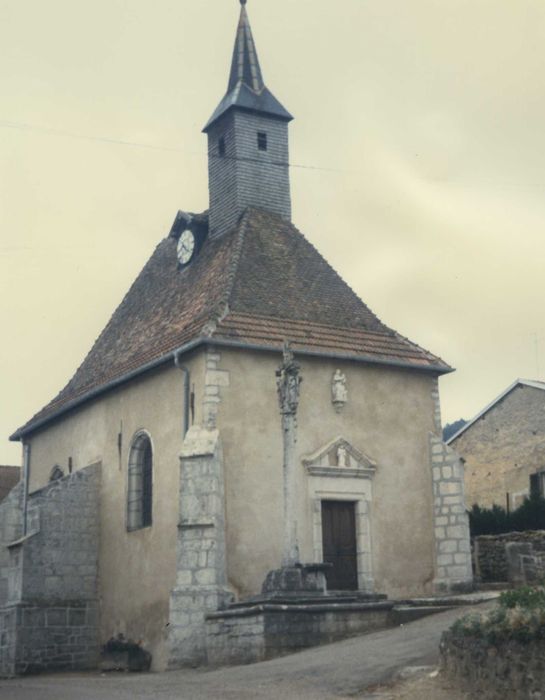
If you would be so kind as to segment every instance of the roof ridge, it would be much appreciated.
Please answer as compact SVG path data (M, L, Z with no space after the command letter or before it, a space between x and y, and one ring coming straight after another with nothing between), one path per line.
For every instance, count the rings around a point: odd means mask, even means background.
M229 306L234 286L242 255L242 251L245 243L249 214L249 209L246 208L239 219L238 227L237 238L231 257L231 264L227 276L225 297L221 300L223 301L228 314ZM223 317L227 316L226 312Z
M247 225L247 208L240 217L238 222L234 228L236 235L236 241L230 256L228 272L223 294L216 306L212 311L210 317L202 327L201 334L209 337L213 336L218 324L230 313L230 309L229 304L234 285L243 247Z

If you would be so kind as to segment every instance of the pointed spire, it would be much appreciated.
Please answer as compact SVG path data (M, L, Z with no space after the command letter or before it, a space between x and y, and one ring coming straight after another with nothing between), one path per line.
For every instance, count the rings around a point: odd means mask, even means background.
M293 118L265 86L256 50L246 7L246 0L240 0L241 8L232 61L227 92L203 130L206 132L219 117L232 107L263 113L290 122Z
M265 87L253 38L248 16L246 9L246 0L241 0L241 10L234 50L228 87L228 92L236 88L238 84L242 82L255 92L258 93Z

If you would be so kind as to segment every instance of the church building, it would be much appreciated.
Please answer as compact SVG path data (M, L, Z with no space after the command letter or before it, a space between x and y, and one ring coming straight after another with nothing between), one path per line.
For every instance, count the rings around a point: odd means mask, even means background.
M285 450L276 375L288 342L302 378L292 453L295 466L291 499L298 558L306 564L330 562L326 575L329 590L382 593L392 598L447 592L472 584L469 535L463 492L463 466L456 453L442 442L438 377L453 370L445 362L383 324L313 246L311 230L303 235L291 220L289 125L293 117L265 85L244 1L241 8L227 91L203 129L208 141L209 209L201 214L181 211L66 387L10 438L23 443L23 478L0 507L0 675L45 669L93 667L99 646L119 634L140 642L153 656L154 670L206 662L205 616L260 592L265 576L282 563L285 497L282 468Z

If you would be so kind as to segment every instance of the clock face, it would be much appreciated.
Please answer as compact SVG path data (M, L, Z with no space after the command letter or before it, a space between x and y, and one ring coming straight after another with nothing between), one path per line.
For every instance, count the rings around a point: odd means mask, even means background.
M187 228L180 236L177 246L177 254L178 260L181 265L187 265L191 260L195 250L195 238L193 233Z

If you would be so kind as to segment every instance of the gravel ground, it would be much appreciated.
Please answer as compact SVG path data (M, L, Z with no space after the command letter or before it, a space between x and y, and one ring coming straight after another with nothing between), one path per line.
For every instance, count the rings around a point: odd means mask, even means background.
M340 698L402 698L410 700L465 700L466 696L458 694L439 675L431 679L428 674L389 685L407 667L435 666L438 662L438 647L441 634L456 619L467 612L469 608L459 608L398 627L311 649L285 657L257 664L213 670L191 670L157 674L62 674L20 678L0 682L0 700L290 700L334 700ZM478 609L488 608L495 603L487 603Z
M359 696L360 700L470 700L470 695L462 690L447 678L437 669L430 668L410 675L412 676L384 686L369 688Z

